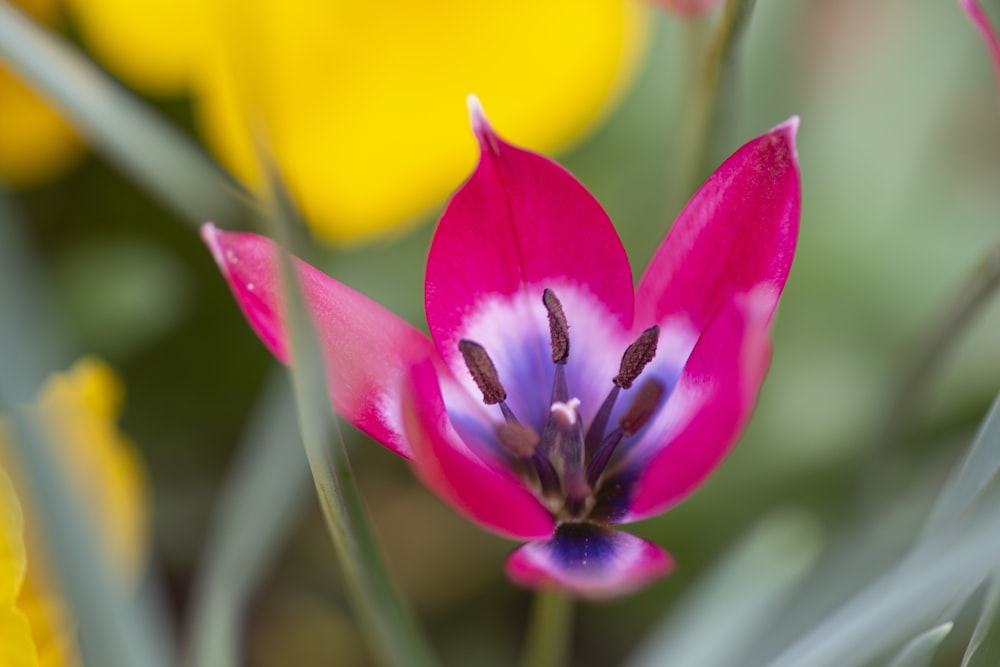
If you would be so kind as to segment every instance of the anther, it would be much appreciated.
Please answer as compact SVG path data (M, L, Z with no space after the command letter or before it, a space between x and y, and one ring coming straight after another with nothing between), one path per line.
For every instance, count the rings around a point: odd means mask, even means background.
M497 427L497 435L501 444L508 452L521 459L528 459L533 457L540 442L540 435L529 427L517 422L506 422Z
M649 420L657 408L664 393L664 385L656 380L647 380L637 388L635 397L626 411L619 419L619 424L625 435L630 436L638 432Z
M659 335L659 325L654 325L643 331L639 338L626 349L621 362L619 372L613 379L614 384L624 389L628 389L646 366L655 356Z
M569 355L569 346L568 323L564 312L561 303L552 290L546 288L543 293L543 302L547 310L552 350L552 361L560 364L565 363Z
M498 375L496 368L483 346L468 340L462 340L457 344L466 365L474 381L482 393L484 402L488 405L493 405L504 401L507 395Z

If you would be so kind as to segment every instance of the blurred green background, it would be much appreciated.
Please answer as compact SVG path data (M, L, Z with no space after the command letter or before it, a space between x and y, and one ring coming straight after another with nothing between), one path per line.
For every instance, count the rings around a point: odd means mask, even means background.
M575 665L616 665L707 565L756 520L777 508L805 508L831 533L866 508L901 496L913 500L901 526L919 519L1000 386L1000 308L991 303L958 342L919 402L902 440L889 449L878 442L892 401L925 333L987 250L1000 239L1000 105L988 55L957 3L950 1L760 0L749 25L713 166L740 144L797 113L803 119L798 141L804 189L799 250L774 329L774 361L752 423L728 462L690 500L668 514L637 526L635 531L661 544L677 557L677 574L626 600L581 605L574 642ZM194 231L97 156L90 156L59 181L39 188L0 193L21 222L40 265L70 350L52 369L66 367L80 351L101 355L123 376L128 394L123 426L147 459L153 487L156 566L164 570L171 606L182 617L216 497L266 379L280 371L246 325L208 253ZM501 563L513 546L465 521L424 489L401 460L344 426L355 469L394 576L449 664L508 665L517 657L530 596L504 580ZM677 148L684 132L684 94L699 66L690 49L708 25L651 11L655 37L638 79L604 125L560 159L608 209L639 274L683 202ZM254 599L244 637L250 665L366 665L365 652L350 617L332 548L313 496L309 492L277 564ZM422 268L433 227L433 216L411 234L348 251L330 251L325 264L335 276L422 327ZM188 99L150 100L176 126L194 134ZM289 432L287 456L302 456L301 443Z

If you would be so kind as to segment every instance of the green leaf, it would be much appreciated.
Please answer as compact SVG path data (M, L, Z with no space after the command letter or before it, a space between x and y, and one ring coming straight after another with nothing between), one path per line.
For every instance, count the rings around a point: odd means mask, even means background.
M928 667L931 663L938 646L951 631L953 627L953 622L946 622L932 628L915 637L904 646L887 667Z
M207 219L228 220L241 204L235 183L198 147L186 136L175 129L97 67L64 39L41 26L4 0L0 0L0 58L61 109L78 130L111 162L187 220L197 224Z
M768 624L773 615L815 561L820 549L819 530L815 520L801 512L786 510L769 515L754 526L694 587L648 635L648 639L627 664L631 667L659 667L665 665L708 667L728 667L741 663L748 646Z
M952 526L925 542L904 560L802 635L769 663L770 667L847 667L866 664L893 649L922 628L932 624L949 605L970 595L994 570L1000 550L1000 507L993 503L957 525Z
M987 586L979 618L968 644L960 667L994 667L1000 663L1000 630L995 623L996 613L1000 604L1000 577L994 575Z
M997 475L1000 470L1000 395L998 395L961 462L949 477L932 510L924 531L925 536L933 535L962 515Z
M230 470L214 513L207 546L197 574L189 626L190 643L186 663L192 667L233 667L244 663L240 656L242 613L255 589L276 559L308 498L310 473L306 458L298 442L297 417L286 377L283 373L273 377L266 387L235 464Z
M356 486L336 417L332 411L325 375L323 355L313 330L289 253L281 253L283 283L290 343L292 384L298 410L299 425L314 483L327 526L345 571L354 610L370 651L380 664L390 667L419 667L437 665L438 661L429 644L395 590L388 575L365 508ZM262 166L269 177L277 227L286 244L303 230L298 217L270 162L265 159Z

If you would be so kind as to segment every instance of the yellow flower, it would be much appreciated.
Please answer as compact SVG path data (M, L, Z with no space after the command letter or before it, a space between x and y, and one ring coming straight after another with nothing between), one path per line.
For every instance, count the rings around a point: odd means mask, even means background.
M75 131L48 102L37 94L5 67L0 64L0 182L16 187L28 187L40 184L62 173L76 162L83 153L83 142ZM56 0L13 0L36 19L50 25L58 23L60 16Z
M53 375L44 388L36 406L38 417L54 443L59 446L57 460L99 535L99 543L106 547L106 556L127 581L135 581L146 558L148 523L145 475L132 444L116 429L122 397L122 385L106 365L93 359L83 359L66 373ZM43 667L74 667L80 663L70 620L47 569L44 552L36 531L32 530L30 506L26 532L18 497L30 502L30 488L16 492L0 460L0 665L39 665ZM0 450L6 455L5 433L0 429Z
M20 505L8 476L0 469L0 663L12 667L30 667L38 664L37 654L28 619L19 607L19 600L24 581L27 565L23 536L23 518Z
M464 116L466 95L476 93L512 142L548 152L568 144L594 123L634 69L644 38L643 9L633 0L505 0L501 2L415 2L396 0L368 3L308 0L219 0L225 27L215 50L217 61L200 82L197 98L206 136L232 170L249 183L257 182L251 137L263 131L285 180L317 233L337 241L374 235L413 219L439 202L474 165L477 153Z
M63 0L70 10L89 48L95 56L128 85L142 92L158 96L179 95L188 90L192 75L202 67L202 47L206 40L204 14L205 0Z
M640 0L491 0L482 2L385 0L367 3L350 0L149 0L69 0L88 42L116 74L146 90L192 86L198 123L209 145L240 179L258 186L254 141L267 143L290 190L319 236L340 241L374 236L414 220L441 201L474 163L477 148L466 130L464 97L477 93L511 141L546 153L566 146L597 121L631 78L647 40L646 9Z

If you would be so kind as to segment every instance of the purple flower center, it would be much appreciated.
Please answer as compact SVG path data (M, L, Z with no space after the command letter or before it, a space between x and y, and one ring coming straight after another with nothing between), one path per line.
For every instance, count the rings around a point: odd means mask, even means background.
M597 494L621 442L641 430L649 421L661 403L667 388L657 379L644 380L637 388L631 403L618 417L614 427L608 428L620 390L631 388L647 365L655 357L660 328L655 325L645 330L624 352L618 374L612 379L613 385L590 424L585 427L580 416L580 400L571 396L567 383L565 367L570 351L569 326L561 304L552 290L545 288L542 299L548 314L553 363L555 367L548 418L540 433L518 419L506 402L507 392L491 359L483 346L471 340L461 340L458 345L464 361L486 404L499 406L504 419L496 428L496 437L501 449L554 515L565 520L579 520L588 516L595 505Z

